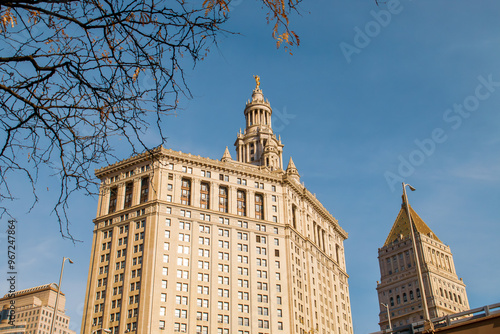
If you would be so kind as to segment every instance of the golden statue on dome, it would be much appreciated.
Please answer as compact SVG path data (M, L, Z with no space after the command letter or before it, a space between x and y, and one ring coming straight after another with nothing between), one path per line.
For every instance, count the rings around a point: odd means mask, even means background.
M255 78L256 84L256 88L257 90L260 89L260 77L257 75L252 76Z

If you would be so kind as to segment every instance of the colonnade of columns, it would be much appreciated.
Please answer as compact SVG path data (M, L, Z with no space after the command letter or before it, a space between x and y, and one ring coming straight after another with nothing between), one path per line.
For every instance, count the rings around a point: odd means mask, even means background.
M269 125L270 128L271 126L271 120L270 113L268 110L262 109L255 109L248 111L246 114L246 124L247 128L254 125L258 125L260 124L265 125Z

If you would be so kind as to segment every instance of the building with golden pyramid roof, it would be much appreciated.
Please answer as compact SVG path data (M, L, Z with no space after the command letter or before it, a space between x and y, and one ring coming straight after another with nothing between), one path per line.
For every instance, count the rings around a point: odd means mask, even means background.
M390 327L388 313L390 313L390 318L393 328L413 323L424 318L424 314L418 278L411 237L411 228L403 196L403 203L398 215L382 248L379 248L379 261L381 280L377 285L378 298L380 303L379 324L381 329L386 329ZM414 231L425 292L430 318L436 317L468 310L469 306L464 282L457 277L452 254L449 246L444 244L412 208L408 206L414 226Z

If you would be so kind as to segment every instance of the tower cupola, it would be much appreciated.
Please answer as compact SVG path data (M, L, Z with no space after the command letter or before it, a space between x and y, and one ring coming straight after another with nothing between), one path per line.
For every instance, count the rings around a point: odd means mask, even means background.
M266 166L273 170L279 169L283 169L282 155L283 145L273 132L271 119L272 111L269 101L266 100L260 87L260 76L254 76L256 82L256 86L252 93L252 98L246 104L244 111L246 126L243 133L238 133L235 144L237 156L237 161L251 164L259 166Z

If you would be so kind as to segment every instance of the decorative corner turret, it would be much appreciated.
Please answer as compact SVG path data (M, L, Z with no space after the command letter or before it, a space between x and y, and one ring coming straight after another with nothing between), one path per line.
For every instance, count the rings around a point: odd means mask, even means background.
M290 157L289 163L287 167L286 172L287 176L295 180L300 183L300 176L296 167L293 161L292 157Z
M226 147L224 153L221 159L222 162L232 161L233 160L231 156L227 146Z

